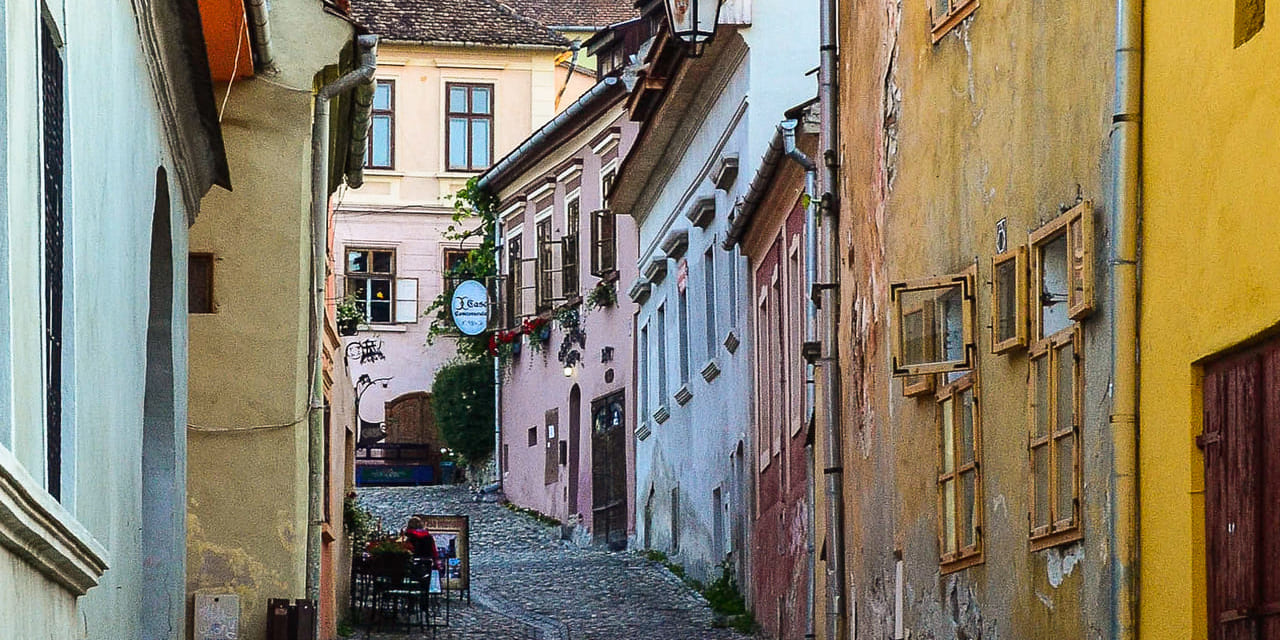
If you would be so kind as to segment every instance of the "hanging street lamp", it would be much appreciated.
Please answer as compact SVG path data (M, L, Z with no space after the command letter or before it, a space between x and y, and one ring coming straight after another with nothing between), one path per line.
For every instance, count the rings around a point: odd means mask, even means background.
M675 39L684 45L687 55L691 57L700 57L705 46L714 36L720 9L720 0L664 0L668 23Z

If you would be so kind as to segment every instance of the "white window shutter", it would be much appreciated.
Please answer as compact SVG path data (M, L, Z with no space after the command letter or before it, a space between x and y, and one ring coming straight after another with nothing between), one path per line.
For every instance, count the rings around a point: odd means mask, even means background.
M521 290L517 293L520 297L520 315L534 315L537 305L536 294L536 284L538 276L537 269L537 262L535 258L523 258L520 265L521 271Z
M552 241L550 247L551 264L550 267L550 284L549 299L553 301L560 301L565 299L565 295L563 279L563 252L564 246L562 241Z
M397 278L395 285L395 323L416 323L418 318L418 280L414 278Z

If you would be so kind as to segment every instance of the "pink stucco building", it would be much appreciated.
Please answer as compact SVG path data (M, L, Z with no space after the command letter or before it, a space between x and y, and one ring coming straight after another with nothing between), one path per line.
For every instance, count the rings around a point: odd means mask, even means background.
M561 519L577 541L624 546L634 524L634 491L633 304L619 293L619 285L635 278L636 242L634 224L627 216L614 216L607 206L607 191L637 132L637 125L625 117L623 83L610 74L481 177L480 185L498 197L503 258L505 326L513 331L497 333L502 364L500 458L505 496L516 504Z
M340 295L354 294L366 318L357 336L345 342L372 340L386 358L367 361L351 358L351 380L368 375L373 384L359 390L359 418L371 425L404 422L402 412L421 417L423 431L435 424L423 408L437 370L456 355L452 339L426 344L430 321L421 314L446 287L444 272L479 242L447 239L453 213L452 194L511 150L594 83L593 74L560 66L559 60L571 45L558 31L488 0L364 0L353 5L357 18L381 38L363 188L338 193L334 245ZM361 440L376 439L382 431L366 428Z

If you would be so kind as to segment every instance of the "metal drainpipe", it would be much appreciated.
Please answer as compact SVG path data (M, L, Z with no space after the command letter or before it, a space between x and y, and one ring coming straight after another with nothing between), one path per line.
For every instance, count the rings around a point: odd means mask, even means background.
M321 532L323 519L324 433L323 371L322 367L325 276L327 250L328 194L330 122L329 117L329 101L334 97L372 79L376 66L377 36L363 35L357 38L360 66L320 89L314 100L311 175L312 258L312 300L310 324L309 368L312 376L309 423L308 488L309 510L306 553L306 598L313 601L319 600Z
M275 68L270 26L268 0L244 0L250 22L254 48L257 54L256 60L259 71L273 75L279 71Z
M1113 352L1111 429L1114 457L1114 496L1112 520L1113 639L1132 640L1138 636L1138 493L1137 478L1138 397L1137 380L1138 362L1139 228L1141 200L1140 165L1141 157L1143 0L1116 0L1115 65L1115 97L1111 132L1112 166L1113 171L1109 206L1113 231L1109 258L1112 283L1112 338Z
M797 120L785 120L778 126L783 138L783 148L786 156L800 165L805 171L805 256L805 282L810 285L816 282L817 266L817 225L815 205L817 168L813 160L796 147L796 130L799 125ZM814 448L811 443L805 446L806 454L808 522L806 540L807 545L806 556L809 581L806 597L806 638L816 638L815 603L816 568L815 547L815 514L812 506L815 501L815 471ZM805 382L806 386L805 408L804 415L807 423L812 424L815 406L814 365L807 361ZM812 298L807 301L804 331L804 345L816 344L817 322L817 308Z
M827 612L827 637L836 640L846 637L847 615L844 530L841 401L837 338L837 321L839 309L838 272L838 135L836 79L837 43L836 0L820 0L820 30L819 103L821 119L820 142L824 166L821 201L821 222L825 229L825 242L819 261L824 283L816 290L811 290L811 296L821 296L820 306L824 311L822 336L818 357L822 380L824 413L822 436L825 452L823 464L827 525L826 582Z
M494 403L494 464L496 476L495 480L501 493L503 489L502 444L502 432L501 393L502 389L501 366L499 357L495 355L493 359ZM500 273L503 253L503 232L502 215L495 213L494 228L494 242L495 276Z

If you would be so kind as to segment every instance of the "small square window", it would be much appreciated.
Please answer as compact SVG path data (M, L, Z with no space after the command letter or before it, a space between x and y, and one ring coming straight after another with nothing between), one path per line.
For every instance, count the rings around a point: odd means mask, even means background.
M1027 263L1025 247L1019 246L1012 251L993 257L991 310L992 316L992 353L1003 353L1027 346Z
M188 282L189 304L189 313L202 314L214 313L216 309L214 302L214 255L207 253L191 253L189 257L189 275Z
M903 311L903 327L907 337L905 345L910 352L905 356L910 360L921 361L932 354L923 353L931 349L932 345L919 338L929 332L933 324L933 304L922 304ZM925 396L933 393L936 386L936 376L931 373L902 377L903 395L909 397Z
M890 294L895 318L892 345L892 372L895 377L912 376L921 374L967 370L973 368L973 268L966 273L891 284ZM907 311L921 310L918 316L912 316L908 322Z
M1069 327L1071 323L1087 316L1093 309L1093 247L1092 206L1089 201L1083 201L1031 234L1031 278L1033 298L1031 302L1032 340L1043 340Z

